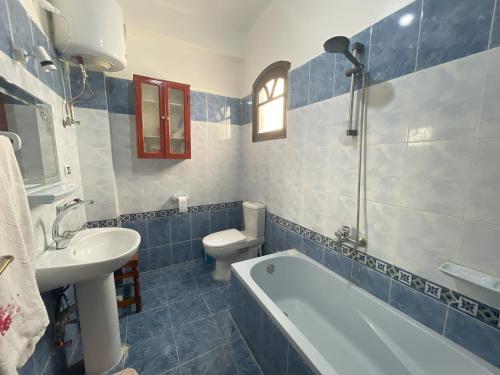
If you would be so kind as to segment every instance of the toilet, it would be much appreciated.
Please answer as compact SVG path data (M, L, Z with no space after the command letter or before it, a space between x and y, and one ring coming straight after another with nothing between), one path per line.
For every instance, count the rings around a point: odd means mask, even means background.
M230 279L231 275L230 267L232 263L237 262L256 257L260 247L264 242L265 218L265 207L262 203L256 202L243 202L243 222L244 230L231 229L213 233L203 238L203 245L206 253L216 259L215 268L212 274L213 278L222 281L226 281Z

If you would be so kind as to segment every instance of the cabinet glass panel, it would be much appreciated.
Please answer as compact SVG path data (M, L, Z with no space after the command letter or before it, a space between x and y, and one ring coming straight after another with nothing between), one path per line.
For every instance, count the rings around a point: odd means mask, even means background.
M161 138L160 115L160 87L158 86L146 83L141 83L142 97L142 112L143 136L144 152L149 153L156 153L161 151Z
M170 88L168 89L169 105L169 116L170 152L174 154L181 154L185 153L185 119L184 96L184 91L178 89Z

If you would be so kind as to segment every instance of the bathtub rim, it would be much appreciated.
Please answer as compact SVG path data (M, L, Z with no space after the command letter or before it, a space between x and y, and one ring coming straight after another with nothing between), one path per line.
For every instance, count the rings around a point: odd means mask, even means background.
M251 275L252 268L260 262L279 257L286 257L299 258L313 264L334 277L348 288L353 288L374 303L398 315L416 328L429 333L441 343L450 347L467 358L474 361L488 373L492 375L500 375L500 369L472 352L454 342L443 335L438 333L406 314L400 311L388 303L380 299L311 258L295 249L291 249L231 264L231 271L245 287L263 310L274 318L276 325L285 336L306 363L319 374L325 374L340 375L308 339L278 307L256 282Z

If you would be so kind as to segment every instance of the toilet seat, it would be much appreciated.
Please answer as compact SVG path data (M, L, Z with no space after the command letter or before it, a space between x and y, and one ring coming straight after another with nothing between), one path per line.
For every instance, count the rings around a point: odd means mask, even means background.
M235 229L230 229L210 234L203 239L203 244L212 248L224 248L246 242L246 237L243 233Z

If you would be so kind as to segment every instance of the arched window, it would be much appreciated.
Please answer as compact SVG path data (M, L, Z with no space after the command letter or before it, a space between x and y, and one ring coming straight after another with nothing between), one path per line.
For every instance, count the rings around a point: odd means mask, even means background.
M252 98L252 110L253 142L282 138L286 138L286 117L288 82L288 72L290 68L290 62L284 61L279 61L270 65L258 76L253 85Z

